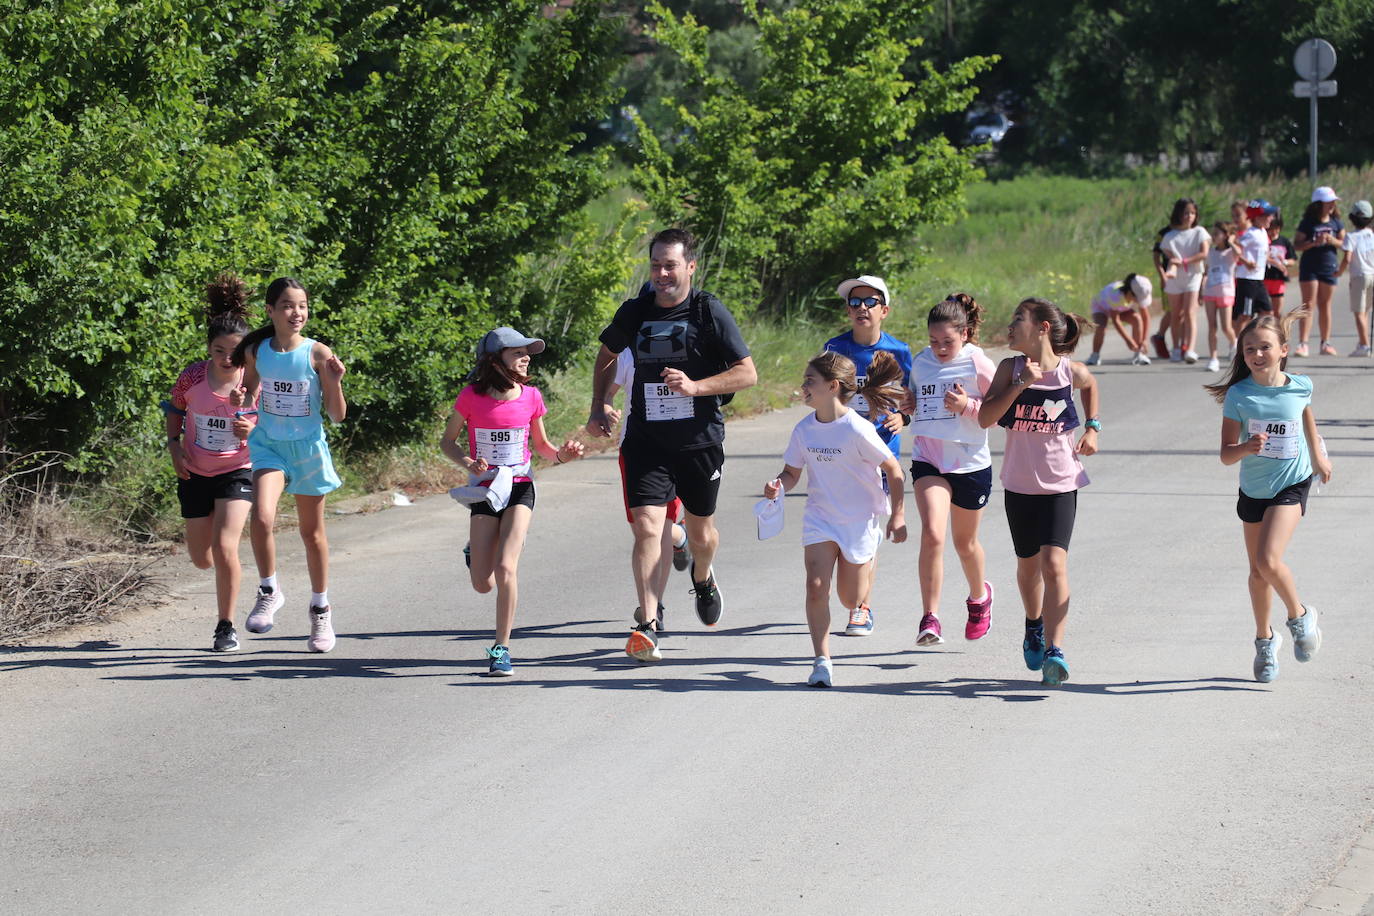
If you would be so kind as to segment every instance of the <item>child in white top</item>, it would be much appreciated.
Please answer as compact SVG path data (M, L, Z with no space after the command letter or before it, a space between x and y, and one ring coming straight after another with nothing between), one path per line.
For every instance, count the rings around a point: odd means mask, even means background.
M1133 353L1132 365L1150 365L1146 341L1150 338L1150 315L1153 287L1147 277L1130 272L1122 281L1107 284L1091 301L1091 315L1095 327L1091 354L1085 364L1093 367L1101 362L1101 350L1105 341L1107 325L1111 323ZM1130 324L1130 332L1125 328L1124 324Z
M796 486L805 467L810 483L803 524L807 620L816 657L808 685L828 688L832 682L829 642L831 577L835 575L841 604L850 612L857 606L884 529L896 544L906 540L903 504L904 478L897 458L880 438L871 421L845 406L858 392L854 362L839 353L825 352L809 362L802 382L803 401L816 412L796 425L784 456L784 468L777 478L765 484L764 495L771 500ZM862 393L872 411L894 412L901 396L901 369L890 353L883 351L874 354ZM885 529L881 517L891 511ZM882 475L886 475L888 493L884 492Z
M1238 261L1238 245L1235 238L1236 226L1230 222L1218 221L1212 225L1212 246L1207 255L1206 270L1202 299L1205 308L1208 325L1209 360L1207 366L1207 371L1219 371L1218 344L1218 327L1228 341L1228 359L1234 350L1236 333L1230 316L1235 300L1235 274Z
M993 595L991 583L985 580L984 551L978 539L979 524L991 490L991 464L987 431L978 424L978 411L996 368L976 342L982 309L970 296L959 292L932 308L927 318L929 345L914 358L910 381L913 440L911 472L913 491L921 522L919 573L923 610L917 638L918 645L927 646L943 643L939 609L943 578L943 559L946 528L952 525L955 547L968 584L966 639L975 640L986 634L990 626Z
M1349 288L1350 306L1355 319L1358 336L1358 345L1350 357L1367 357L1371 355L1370 325L1371 305L1371 296L1374 292L1374 230L1369 227L1374 218L1374 210L1369 201L1361 200L1355 203L1348 217L1355 230L1347 233L1342 245L1342 259L1336 274L1338 278L1349 269L1350 273Z

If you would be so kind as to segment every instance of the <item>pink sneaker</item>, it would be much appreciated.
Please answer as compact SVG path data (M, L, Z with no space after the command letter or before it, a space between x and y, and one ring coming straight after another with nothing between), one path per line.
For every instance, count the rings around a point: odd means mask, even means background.
M310 610L311 632L307 643L309 651L320 653L329 652L335 646L336 638L331 622L331 611L330 607L320 608L311 606Z
M935 615L927 613L923 615L920 624L920 628L917 639L917 646L930 646L939 644L944 642L941 632L941 625L939 620Z
M993 589L990 582L984 582L985 596L980 601L966 600L968 619L966 624L965 635L967 640L975 640L984 636L988 631L990 627L993 598Z

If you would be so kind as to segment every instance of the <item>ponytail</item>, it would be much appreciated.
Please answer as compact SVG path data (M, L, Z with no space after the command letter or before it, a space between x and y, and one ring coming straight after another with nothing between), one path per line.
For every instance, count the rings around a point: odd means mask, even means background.
M1025 311L1035 323L1048 323L1051 348L1056 355L1065 355L1072 353L1079 339L1082 329L1086 323L1083 319L1063 311L1051 301L1038 297L1031 297L1022 301L1018 306L1017 311Z
M259 343L275 334L274 324L269 323L246 334L235 349L231 359L232 363L237 366L243 366L246 352L256 349ZM273 306L287 289L306 290L299 281L289 277L281 277L274 280L268 287L265 294L265 300L268 307Z
M242 279L230 271L221 273L205 287L206 305L205 312L207 319L207 346L223 335L244 336L249 330L247 325L249 289Z
M927 319L927 327L946 323L957 329L965 332L965 338L968 343L978 343L978 329L981 323L983 310L970 295L960 292L950 294L946 299L932 308Z
M887 351L876 351L871 359L864 386L857 391L863 395L869 406L868 416L871 420L878 416L895 412L903 396L902 383L902 369L893 355Z

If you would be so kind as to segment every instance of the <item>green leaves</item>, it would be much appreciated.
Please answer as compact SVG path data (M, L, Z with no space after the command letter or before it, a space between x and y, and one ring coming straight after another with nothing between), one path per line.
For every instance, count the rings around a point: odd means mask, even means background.
M106 429L152 436L160 420L155 405L179 369L204 353L201 285L220 270L235 270L262 289L274 275L295 275L309 287L315 306L308 333L330 342L349 365L349 443L363 445L413 436L447 408L471 365L471 345L496 322L555 332L563 358L595 336L593 315L610 307L626 283L628 216L606 237L590 229L581 211L605 187L606 155L580 150L578 125L595 121L613 100L611 81L619 61L618 24L589 2L547 18L538 4L406 4L165 0L77 3L0 3L0 233L0 405L18 424L16 445L87 452L82 467L114 459Z
M639 118L640 152L634 183L664 219L689 227L703 242L698 282L734 301L780 310L846 275L895 269L904 259L904 243L918 223L946 221L958 211L962 185L977 174L970 157L940 139L930 140L932 118L967 105L972 78L990 63L984 59L963 60L942 72L926 65L921 80L910 80L903 71L920 43L910 26L925 13L925 4L906 0L824 0L777 8L745 4L757 38L753 51L756 78L751 84L731 78L727 70L713 67L706 32L688 17L678 18L663 4L651 4L655 40L678 57L687 75L683 92L699 101L693 108L679 107L670 126L656 137Z

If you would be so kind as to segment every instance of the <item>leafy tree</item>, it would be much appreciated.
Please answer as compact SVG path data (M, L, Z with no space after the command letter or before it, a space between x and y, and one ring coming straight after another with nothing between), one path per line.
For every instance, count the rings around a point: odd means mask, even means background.
M966 107L973 92L969 81L990 62L980 58L959 61L942 70L926 65L919 80L908 79L902 71L921 43L912 28L927 7L916 0L825 0L773 9L748 0L743 7L757 38L751 53L759 72L754 84L742 84L713 67L709 32L689 15L679 17L660 3L650 4L656 41L675 56L686 73L685 92L700 100L695 107L677 104L668 138L659 138L641 121L635 183L663 219L690 227L704 242L700 283L744 303L778 310L853 271L890 270L907 256L910 233L917 224L945 221L958 212L962 184L977 174L969 153L957 151L940 135L927 132L934 117Z

